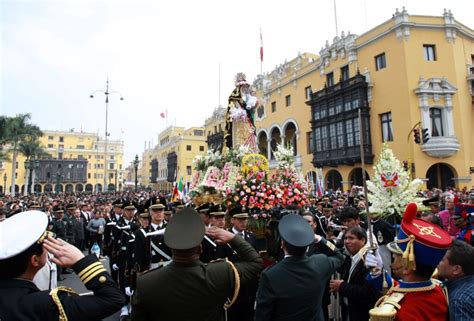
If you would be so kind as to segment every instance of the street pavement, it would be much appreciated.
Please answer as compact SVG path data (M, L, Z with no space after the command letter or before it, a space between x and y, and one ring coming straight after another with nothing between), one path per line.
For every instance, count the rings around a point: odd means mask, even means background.
M75 290L77 293L82 294L87 293L92 294L92 292L87 289L81 281L79 277L73 272L70 274L64 274L60 275L65 279L62 281L58 281L58 286L64 286L69 287ZM116 321L120 319L120 309L118 312L113 315L108 317L109 318L104 319L104 321ZM101 259L101 261L108 271L110 272L108 258L106 257L105 259ZM85 255L87 255L86 252Z

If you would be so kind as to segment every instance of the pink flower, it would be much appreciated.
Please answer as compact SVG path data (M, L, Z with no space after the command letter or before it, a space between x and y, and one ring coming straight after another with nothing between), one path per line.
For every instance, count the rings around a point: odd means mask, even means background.
M262 215L262 218L267 218L267 214L266 213L262 213L261 217Z
M252 215L253 219L257 220L258 219L258 215L256 214L254 214Z

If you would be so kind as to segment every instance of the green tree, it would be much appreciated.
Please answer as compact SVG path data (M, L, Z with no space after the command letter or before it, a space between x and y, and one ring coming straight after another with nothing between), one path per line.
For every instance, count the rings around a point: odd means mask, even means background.
M28 114L19 114L14 117L3 117L3 125L0 134L0 145L9 145L9 149L12 153L12 162L11 195L15 196L15 170L17 157L18 155L20 142L34 139L42 136L42 131L38 126L30 123L31 114L27 113Z
M18 152L26 157L25 163L30 162L35 162L33 160L51 156L43 149L37 137L33 138L28 138L28 139L20 142L18 146ZM27 169L26 173L25 190L25 195L27 194L29 185L32 180L32 170ZM33 188L32 191L33 193Z

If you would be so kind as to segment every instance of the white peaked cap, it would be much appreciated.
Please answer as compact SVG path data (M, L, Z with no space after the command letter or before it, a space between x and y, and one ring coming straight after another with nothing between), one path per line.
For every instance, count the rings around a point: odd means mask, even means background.
M11 258L21 253L30 247L42 237L47 227L48 221L47 215L43 212L35 210L18 213L8 218L0 223L0 260Z

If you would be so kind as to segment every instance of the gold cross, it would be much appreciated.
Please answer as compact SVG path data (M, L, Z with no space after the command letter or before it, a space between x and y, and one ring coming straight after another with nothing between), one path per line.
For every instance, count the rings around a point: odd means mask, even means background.
M415 223L413 225L418 228L420 235L427 235L436 237L439 239L443 238L442 237L435 233L432 226L425 226L419 225Z

